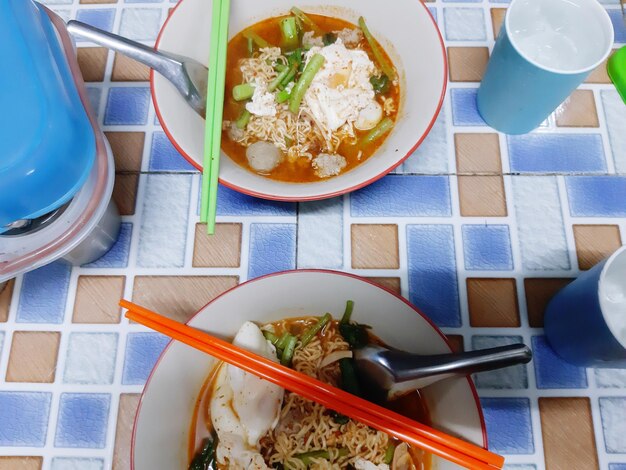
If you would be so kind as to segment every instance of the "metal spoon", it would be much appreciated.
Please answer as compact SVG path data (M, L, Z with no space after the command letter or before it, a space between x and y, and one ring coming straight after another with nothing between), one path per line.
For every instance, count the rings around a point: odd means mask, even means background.
M354 351L355 364L360 378L380 392L386 393L387 399L392 399L410 391L423 388L446 378L459 375L468 375L473 373L492 370L519 364L528 363L532 358L532 353L529 347L522 343L468 352L436 355L418 355L396 350L391 350L378 346L370 345Z
M142 44L108 32L75 20L67 22L67 29L71 34L80 36L102 46L115 51L146 65L159 73L172 83L193 109L204 118L205 114L207 87L208 69L203 65L192 59L174 54L158 51Z

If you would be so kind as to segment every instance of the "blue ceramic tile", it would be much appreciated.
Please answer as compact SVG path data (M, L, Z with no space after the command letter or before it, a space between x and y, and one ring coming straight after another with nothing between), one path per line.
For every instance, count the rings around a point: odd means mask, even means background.
M62 323L64 315L71 270L69 264L58 261L24 274L23 282L20 293L17 311L17 321L25 323Z
M626 217L626 177L619 177L603 176L593 177L570 177L566 178L566 184L570 208L570 212L572 216L589 217Z
M161 7L157 8L127 8L123 9L120 22L119 33L120 35L136 41L154 41L157 37L161 21Z
M55 447L84 448L104 448L106 443L107 425L111 398L110 394L72 393L63 393L60 398L58 419L55 437Z
M483 1L481 0L443 0L444 3L452 2L455 3L480 3Z
M122 377L122 383L126 385L144 385L159 356L170 340L166 337L157 333L132 333L128 335L126 347L126 354Z
M316 268L339 269L343 268L343 256L344 252L343 239L343 212L344 208L343 196L326 200L300 203L298 217L298 235L297 268ZM324 249L320 250L321 245Z
M620 9L613 9L608 11L614 30L614 41L617 43L626 43L626 26L624 23L622 13Z
M41 3L45 5L59 5L63 4L64 5L68 4L72 4L72 0L43 0L39 3Z
M45 444L51 398L52 394L35 392L8 392L2 391L0 395L0 446L43 447Z
M609 464L609 470L626 470L626 463L611 463L613 464Z
M535 470L538 468L533 464L505 464L503 468L503 470Z
M626 453L626 397L608 397L599 399L600 411L603 431L606 449L607 453Z
M117 333L75 333L70 334L67 350L67 354L63 379L64 383L83 384L111 384L113 381L117 351L117 345L118 337Z
M352 194L350 198L351 202L351 213L353 217L394 216L408 217L413 216L451 216L451 207L449 181L447 176L420 176L390 175Z
M149 174L146 180L143 210L140 228L137 261L137 266L154 268L159 267L182 267L184 263L191 191L192 175L184 174Z
M585 368L575 366L563 360L551 349L544 336L535 336L532 338L533 360L537 385L538 389L558 389L587 388L587 377Z
M101 29L111 32L112 30L115 14L115 9L80 9L76 15L76 19L82 22L84 22Z
M596 385L599 388L626 388L626 369L598 368L594 370Z
M120 231L116 242L106 254L94 262L84 265L84 267L97 268L123 268L128 266L128 262L133 225L132 223L122 223L120 227Z
M433 18L434 18L435 22L439 21L438 20L437 16L437 12L436 8L432 7L428 7L428 9Z
M108 99L105 112L104 121L104 125L142 125L146 124L149 110L150 92L148 87L134 87L114 87L109 90Z
M513 172L526 173L538 172L543 173L557 173L606 172L606 164L601 136L597 134L543 134L530 134L508 137L508 149L511 169Z
M462 8L446 7L444 10L445 36L448 41L459 40L472 40L481 41L486 40L486 34L484 13L482 8Z
M100 88L91 87L87 86L87 92L89 101L92 109L96 116L97 116L99 112L102 92L102 89Z
M616 172L620 174L626 173L626 132L624 132L624 124L626 121L626 108L622 99L616 89L607 89L600 92L606 120L606 125L609 136L611 149L615 166Z
M279 202L260 199L239 193L224 186L220 185L218 189L217 202L217 214L228 216L248 216L252 215L261 216L295 216L296 212L296 203L291 203ZM198 203L198 211L200 206Z
M249 258L248 279L252 279L267 274L275 272L293 269L295 268L296 250L296 234L297 226L294 224L265 224L253 223L250 228L250 241Z
M54 7L50 9L59 16L62 20L66 22L73 18L71 16L71 11L63 8L54 8Z
M476 101L477 89L473 88L463 89L458 88L451 90L453 124L459 126L486 126L485 122L479 114Z
M481 402L489 438L490 451L507 454L534 454L533 434L530 411L530 401L526 398L482 398Z
M159 3L163 2L163 0L124 0L125 3Z
M439 326L444 327L461 327L461 319L460 315L453 229L451 225L407 225L409 292L409 299Z
M509 270L513 269L513 264L509 229L507 225L462 225L465 266L466 270Z
M51 470L104 470L104 462L102 459L92 458L81 458L59 457L55 457L52 461Z
M526 365L519 365L498 370L479 373L474 375L474 381L479 389L524 389L528 388L528 379ZM523 343L523 338L520 336L472 336L472 349L477 350L503 346L513 344Z
M446 122L446 106L445 104L431 130L425 139L415 151L401 166L396 172L405 174L409 173L420 174L443 174L448 173L448 164L449 146Z
M186 160L185 160L172 144L164 132L155 132L153 135L150 157L149 169L152 171L185 171L189 172L198 171Z

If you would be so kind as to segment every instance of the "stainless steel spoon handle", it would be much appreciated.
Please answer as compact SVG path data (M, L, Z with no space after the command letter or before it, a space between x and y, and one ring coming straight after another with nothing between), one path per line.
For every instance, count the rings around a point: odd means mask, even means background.
M109 49L116 51L149 67L159 72L166 78L176 84L178 72L182 64L175 56L157 51L150 47L115 34L104 31L90 25L74 20L67 22L67 29L71 34L82 37L92 42Z
M409 380L431 376L448 374L463 375L484 371L492 370L514 365L526 363L532 359L532 353L529 347L522 343L455 354L449 354L425 356L415 356L400 352L392 351L385 353L385 357L388 367L395 377L396 382L400 383Z

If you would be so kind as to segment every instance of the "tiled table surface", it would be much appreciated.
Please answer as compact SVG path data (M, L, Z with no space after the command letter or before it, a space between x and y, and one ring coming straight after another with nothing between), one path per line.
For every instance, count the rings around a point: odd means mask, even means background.
M510 470L551 469L626 469L626 371L582 369L564 363L550 351L542 334L542 309L553 292L626 241L626 108L600 69L536 132L508 138L487 127L476 112L475 93L507 4L483 1L449 2L438 0L428 5L445 36L450 63L450 87L440 118L423 146L394 174L351 196L316 203L286 204L259 201L220 188L217 235L209 239L198 222L199 175L178 156L160 128L150 100L146 68L109 52L80 43L79 57L93 103L115 153L118 174L114 197L125 219L119 241L108 255L91 265L73 269L56 263L15 279L0 295L0 470L128 469L132 420L144 382L166 339L120 317L116 302L122 296L184 320L210 299L240 282L272 271L310 267L344 270L374 279L407 297L431 316L460 348L470 349L523 341L533 346L535 358L531 364L476 377L485 413L491 448L506 455ZM47 0L48 5L65 18L74 17L151 44L173 3L137 0ZM626 33L616 0L605 3L615 26L617 46L626 41Z

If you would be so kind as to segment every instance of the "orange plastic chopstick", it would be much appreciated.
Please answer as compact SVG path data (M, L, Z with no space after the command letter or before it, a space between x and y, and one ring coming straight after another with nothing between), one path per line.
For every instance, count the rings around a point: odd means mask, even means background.
M200 331L162 316L125 300L121 300L120 305L129 310L128 318L142 324L255 375L352 418L396 437L401 440L458 464L473 469L488 469L501 468L504 462L503 458L480 447L436 430L334 387L276 363Z

